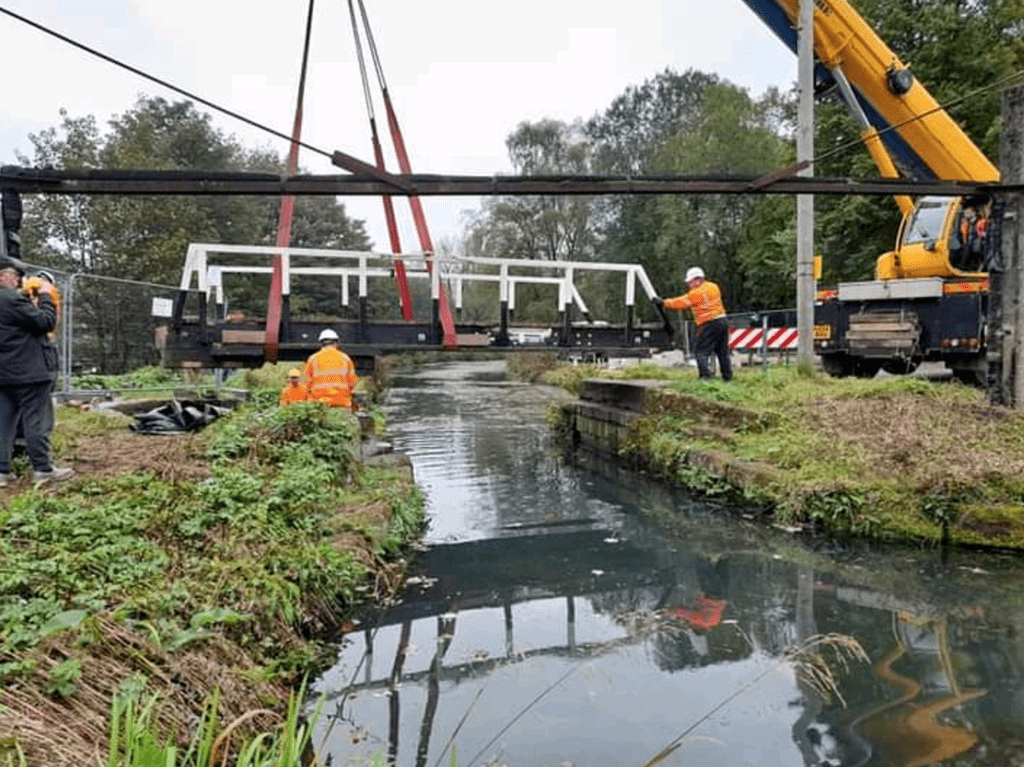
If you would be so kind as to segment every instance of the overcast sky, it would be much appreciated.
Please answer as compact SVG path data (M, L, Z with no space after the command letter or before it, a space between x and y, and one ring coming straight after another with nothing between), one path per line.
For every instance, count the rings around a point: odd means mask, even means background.
M796 81L796 59L741 0L516 0L364 0L386 80L402 129L414 173L491 174L511 171L504 142L521 121L586 119L603 111L630 85L638 85L669 67L680 73L690 68L718 75L758 96L773 85L786 90ZM0 6L206 99L287 134L291 134L308 6L307 0L0 0ZM61 107L74 117L95 114L103 129L108 118L129 110L141 94L177 100L183 97L53 38L5 14L0 14L4 72L0 80L0 164L16 163L16 153L33 154L29 135L59 124ZM369 125L345 0L316 0L304 114L303 141L328 151L340 150L372 163ZM478 198L440 197L423 200L435 244L458 235L463 211L479 208ZM364 220L377 249L388 248L379 198L353 197L344 200L350 215ZM285 157L288 143L198 105L202 111L211 112L218 127L250 146L270 147ZM302 150L299 165L309 173L341 173L322 156ZM402 223L403 250L417 250L406 203L395 200ZM373 82L378 129L386 134L386 120ZM388 169L398 171L391 144L382 134Z

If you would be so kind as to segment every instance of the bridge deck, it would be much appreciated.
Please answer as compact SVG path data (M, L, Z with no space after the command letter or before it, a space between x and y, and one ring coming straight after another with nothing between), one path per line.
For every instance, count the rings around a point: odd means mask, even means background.
M459 342L453 346L444 346L437 337L437 329L428 323L384 321L363 323L351 320L291 322L282 334L277 349L277 359L283 361L303 361L319 348L316 338L325 326L338 331L342 348L364 373L373 369L373 360L381 356L401 353L450 351L506 353L519 352L551 352L563 357L594 359L647 357L655 352L672 348L672 340L662 325L642 325L634 327L574 323L567 329L563 327L532 328L528 334L503 332L496 328L478 325L456 325ZM265 332L260 321L205 324L195 320L184 320L176 328L170 327L161 343L163 365L171 367L259 367L266 361ZM519 336L527 336L529 340L520 343Z

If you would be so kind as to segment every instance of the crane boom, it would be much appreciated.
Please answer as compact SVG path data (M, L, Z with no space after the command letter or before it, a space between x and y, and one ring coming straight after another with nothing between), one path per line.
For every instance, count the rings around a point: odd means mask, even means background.
M859 108L878 132L903 173L907 178L976 181L994 181L999 179L999 171L911 73L909 69L846 0L815 0L814 25L814 46L819 79L827 82L838 69L852 87ZM796 47L796 26L800 0L744 0L795 53Z

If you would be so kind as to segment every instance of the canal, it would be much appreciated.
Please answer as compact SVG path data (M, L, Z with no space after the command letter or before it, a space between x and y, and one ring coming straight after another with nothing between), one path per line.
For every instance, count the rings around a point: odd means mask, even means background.
M458 362L397 373L385 402L394 446L411 457L417 481L427 494L430 529L399 601L367 615L338 641L337 663L317 680L312 693L325 706L313 738L321 758L334 764L565 766L670 764L677 765L1007 765L1024 763L1024 568L1017 555L846 545L796 538L712 501L697 499L594 459L558 456L544 416L558 391L505 380L502 362Z

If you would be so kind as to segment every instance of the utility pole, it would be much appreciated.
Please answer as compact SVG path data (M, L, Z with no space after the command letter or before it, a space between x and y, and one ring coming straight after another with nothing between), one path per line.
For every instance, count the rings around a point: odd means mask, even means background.
M809 194L797 194L797 321L799 337L798 366L810 371L813 359L814 274L813 270L814 196ZM814 155L814 114L813 110L814 72L814 0L800 0L800 19L798 41L798 72L799 94L797 136L797 161L810 163ZM798 175L813 177L813 165L809 164Z
M1024 333L1021 326L1024 321L1024 276L1021 271L1024 264L1024 196L1019 192L1008 193L1004 203L1000 229L1002 260L1005 270L1001 277L1002 340L1001 403L1016 409L1024 408ZM1003 120L1000 153L1000 175L1003 184L1021 184L1024 179L1024 85L1004 90L1002 102L1002 116Z

